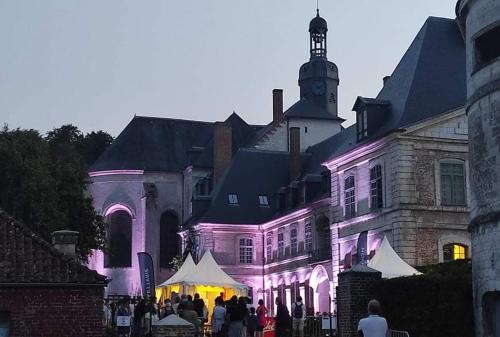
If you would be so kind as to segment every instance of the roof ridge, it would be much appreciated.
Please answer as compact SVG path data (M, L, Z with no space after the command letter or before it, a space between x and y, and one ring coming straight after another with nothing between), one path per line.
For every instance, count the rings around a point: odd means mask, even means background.
M198 123L209 124L213 124L217 122L215 121L212 122L208 121L192 120L188 119L176 118L165 117L151 116L145 116L135 115L132 120L132 121L136 119L151 119L166 120L183 122Z

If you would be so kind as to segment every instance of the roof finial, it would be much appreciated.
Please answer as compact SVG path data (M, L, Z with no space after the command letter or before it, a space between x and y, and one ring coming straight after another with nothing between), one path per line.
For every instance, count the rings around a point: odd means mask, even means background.
M319 0L317 0L317 15L319 18Z

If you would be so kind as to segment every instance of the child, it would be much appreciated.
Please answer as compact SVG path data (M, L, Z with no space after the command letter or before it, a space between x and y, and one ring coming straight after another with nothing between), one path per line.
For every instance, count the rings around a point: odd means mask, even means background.
M256 315L256 309L253 307L251 307L250 310L250 315L248 316L247 333L247 337L255 337L255 332L259 324L258 323L258 319Z

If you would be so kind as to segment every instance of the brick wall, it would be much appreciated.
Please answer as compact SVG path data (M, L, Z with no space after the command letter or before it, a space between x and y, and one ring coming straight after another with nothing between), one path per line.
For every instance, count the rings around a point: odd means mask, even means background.
M381 279L381 273L362 265L357 265L349 270L339 274L339 284L337 290L337 304L338 326L338 337L358 337L357 328L359 320L367 316L367 304L373 297L372 288L375 281Z
M66 337L70 336L87 337L103 337L102 319L103 287L81 288L41 288L19 287L17 288L0 288L0 311L10 312L11 322L11 337Z

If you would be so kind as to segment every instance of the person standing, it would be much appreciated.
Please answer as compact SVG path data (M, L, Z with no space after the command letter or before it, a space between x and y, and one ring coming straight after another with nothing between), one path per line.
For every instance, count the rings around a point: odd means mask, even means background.
M261 298L258 302L258 306L256 310L257 317L258 321L258 325L256 331L256 337L263 337L263 330L265 326L266 322L265 319L267 312L268 314L268 309L265 307L264 302Z
M304 337L304 324L306 316L306 312L304 304L303 304L301 296L297 296L296 301L292 305L291 312L292 310L292 337Z
M247 319L247 337L255 337L256 330L258 326L258 319L256 315L256 310L253 306L252 308L251 306L249 315Z
M276 298L277 311L275 319L275 337L289 337L290 335L291 321L289 312L287 307L283 303L280 297Z
M108 300L106 299L103 304L103 325L107 327L111 325L111 320L112 322L111 315L112 315L111 310L109 306Z
M129 304L130 306L130 299L126 298L122 300L120 305L116 313L117 317L117 322L118 328L117 326L118 337L129 337L130 331L130 318L131 314ZM127 324L128 321L128 326Z
M213 310L212 318L211 322L212 326L212 337L222 337L223 335L223 327L225 320L226 314L226 310L223 305L223 301L221 297L217 297L215 300L215 306Z
M199 337L200 335L201 326L201 322L195 310L194 309L194 305L192 301L188 301L185 306L183 310L183 319L184 319L193 325L195 329L195 337Z
M229 301L227 308L227 314L229 323L228 332L228 337L242 337L242 332L244 328L243 319L244 319L246 307L241 305L238 301L237 296L233 295Z
M358 332L361 337L386 337L388 327L386 319L380 316L381 314L381 307L380 303L376 300L371 300L368 304L368 312L369 316L360 320L358 326Z

